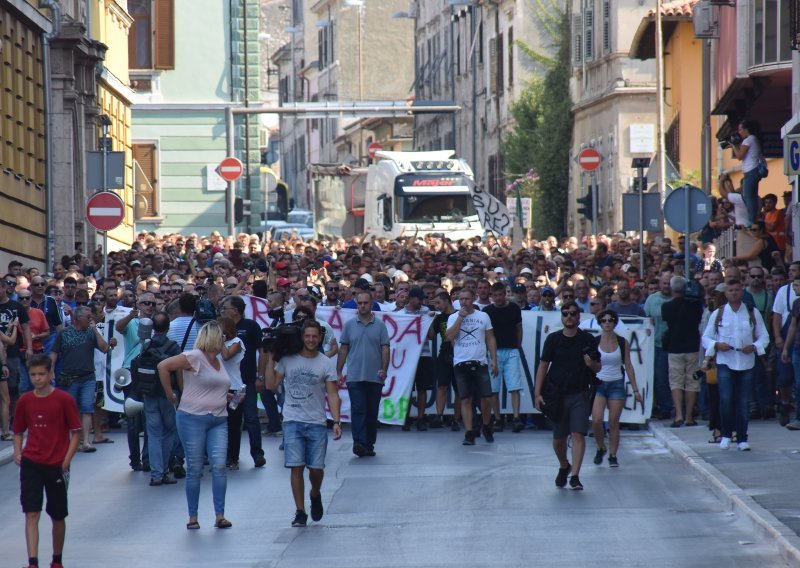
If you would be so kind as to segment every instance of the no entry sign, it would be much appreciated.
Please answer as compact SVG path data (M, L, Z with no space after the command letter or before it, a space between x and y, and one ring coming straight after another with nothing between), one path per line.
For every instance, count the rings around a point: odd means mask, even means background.
M593 148L586 148L579 153L577 160L580 167L587 172L592 172L599 168L602 161L602 157L600 153Z
M217 168L217 173L225 180L230 182L235 181L240 178L243 172L243 166L240 160L234 157L225 157Z
M99 192L92 196L88 201L86 207L86 217L91 226L100 231L106 232L114 229L120 225L124 217L125 207L121 198L116 194L112 192Z
M368 147L368 152L369 158L374 159L378 151L383 150L383 146L378 142L372 142Z

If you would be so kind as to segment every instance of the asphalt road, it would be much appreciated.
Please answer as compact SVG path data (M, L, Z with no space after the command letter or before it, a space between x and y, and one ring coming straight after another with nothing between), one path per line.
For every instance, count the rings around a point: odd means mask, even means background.
M303 529L290 528L294 507L278 439L264 438L269 463L261 471L253 468L243 439L241 470L229 473L226 515L235 525L228 531L214 529L209 474L204 475L200 506L201 531L188 531L183 484L150 488L147 473L133 473L127 466L127 446L123 434L111 434L117 443L101 446L96 454L79 454L74 461L69 491L70 507L64 563L68 568L176 566L285 567L485 567L492 566L585 567L788 567L774 543L752 528L747 519L724 504L689 466L674 456L648 432L625 432L618 470L592 464L593 441L581 477L586 489L583 493L554 487L557 465L551 449L549 432L499 433L491 446L480 439L475 447L461 447L462 434L441 430L422 433L381 429L375 459L353 457L347 431L342 441L329 443L327 475L323 487L324 519ZM0 568L25 565L23 518L19 504L18 469L13 463L0 467ZM50 560L49 520L43 517L40 559Z

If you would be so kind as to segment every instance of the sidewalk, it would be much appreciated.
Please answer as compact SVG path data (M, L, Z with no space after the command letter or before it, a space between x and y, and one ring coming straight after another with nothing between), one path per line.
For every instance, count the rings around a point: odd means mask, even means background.
M0 466L4 465L13 461L13 442L0 441Z
M739 452L734 444L727 450L721 450L717 444L707 443L712 437L704 422L696 427L670 428L667 422L650 422L649 427L654 436L674 454L683 459L704 479L718 496L750 519L756 529L773 538L783 550L786 560L792 565L800 565L800 494L797 490L797 481L800 477L800 432L793 432L779 426L775 420L756 420L749 423L749 442L753 449L749 452Z

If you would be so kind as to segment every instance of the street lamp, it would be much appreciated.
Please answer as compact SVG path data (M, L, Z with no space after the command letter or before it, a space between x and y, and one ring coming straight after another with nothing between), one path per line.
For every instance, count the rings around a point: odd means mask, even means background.
M108 191L108 155L112 148L112 140L109 134L109 128L113 123L110 117L106 114L100 114L95 119L98 125L102 127L103 134L99 142L100 149L103 155L102 164L102 192ZM103 233L103 247L104 269L103 271L104 277L108 278L108 232L106 229Z

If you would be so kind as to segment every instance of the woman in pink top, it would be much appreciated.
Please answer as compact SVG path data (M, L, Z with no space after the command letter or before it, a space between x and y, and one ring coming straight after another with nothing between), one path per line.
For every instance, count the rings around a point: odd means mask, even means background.
M206 449L211 467L213 500L216 517L215 528L229 528L233 525L224 516L226 485L226 462L228 438L227 411L228 393L231 383L225 368L217 357L223 348L223 334L217 321L210 321L203 326L198 333L194 349L162 361L158 366L160 380L169 400L175 404L178 399L171 386L170 377L173 372L182 371L182 393L176 416L178 434L184 447L187 464L186 493L189 515L188 529L199 529L198 506L204 455Z

